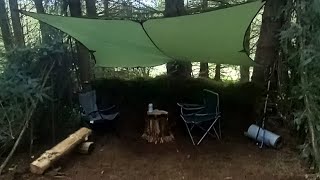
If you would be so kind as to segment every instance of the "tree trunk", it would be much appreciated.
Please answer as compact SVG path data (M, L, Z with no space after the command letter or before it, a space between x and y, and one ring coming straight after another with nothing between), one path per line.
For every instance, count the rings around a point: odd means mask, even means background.
M249 82L249 71L250 67L248 66L240 66L240 82Z
M166 17L170 17L181 16L186 14L186 11L184 7L184 0L165 0L165 7L164 16Z
M208 63L205 63L201 62L200 64L200 68L199 77L209 78L209 68Z
M107 17L109 16L109 0L105 0L103 1L104 9L104 16Z
M68 16L68 0L62 0L61 5L61 15Z
M202 8L205 9L208 7L208 0L202 0Z
M96 4L96 0L85 0L86 4L86 9L88 18L89 17L97 17Z
M90 62L90 55L88 50L85 46L78 42L77 44L78 58L78 62L80 74L80 79L82 84L87 84L89 83L91 79L90 77L91 73ZM71 16L76 17L80 17L82 16L81 7L81 1L79 0L69 0L69 7Z
M40 25L40 29L42 40L42 42L46 44L50 42L51 41L50 38L49 33L49 29L48 25L47 25L44 23L40 21L39 20ZM39 13L44 14L45 12L43 4L43 0L34 0L35 5L37 13Z
M10 51L11 50L13 46L12 35L10 29L8 15L7 17L7 12L5 4L5 0L0 0L0 25L2 37L4 45L6 51Z
M240 82L249 82L249 71L250 67L248 66L240 66ZM245 37L245 47L244 47L245 49L248 53L250 56L250 35L251 27L249 26L246 32Z
M257 45L257 49L255 58L255 62L259 64L254 67L252 78L252 81L260 84L265 82L267 74L266 70L267 70L269 66L279 59L279 41L277 37L277 34L281 27L281 21L277 17L279 12L281 8L281 1L277 0L268 0L265 5L264 10L262 17L262 23L260 32L260 36Z
M202 77L209 78L209 68L208 63L204 62L201 62L200 65L200 69L199 76ZM202 8L205 9L208 7L208 0L202 0Z
M219 81L221 81L221 64L216 64L215 73L215 75L214 80Z
M191 62L186 62L177 60L173 62L167 63L166 68L167 66L167 74L171 76L175 76L190 77L192 72L192 66ZM186 13L186 11L184 7L184 0L165 0L165 7L164 16L167 17L171 17L185 15Z
M18 5L17 0L9 0L11 16L13 31L14 35L15 45L16 45L20 47L24 46L25 44L23 30L21 24L20 16L19 13L18 9L19 9Z

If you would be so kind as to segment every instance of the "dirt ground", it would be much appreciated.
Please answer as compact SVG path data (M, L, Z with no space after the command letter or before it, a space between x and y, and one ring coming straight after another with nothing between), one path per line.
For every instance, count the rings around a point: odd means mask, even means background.
M21 155L17 155L12 161L17 167L15 171L8 173L0 179L33 180L64 179L69 180L141 180L213 180L265 180L292 180L305 179L305 175L307 171L304 163L300 158L293 139L289 133L284 130L277 131L277 133L282 135L284 139L284 143L281 149L277 150L269 148L259 149L257 145L249 139L243 135L244 129L253 120L248 120L249 115L243 115L244 112L238 113L235 108L224 116L222 120L222 140L220 141L209 136L198 146L193 146L186 132L181 120L177 115L169 116L169 120L178 120L173 130L175 137L175 142L164 144L149 144L141 138L143 132L144 118L145 107L134 105L130 106L130 110L126 109L121 110L119 122L116 126L114 134L109 130L103 130L104 133L100 134L95 133L92 138L95 143L95 148L91 155L84 155L73 152L57 162L54 167L41 176L30 174L28 168L29 164L32 160L29 156ZM36 158L47 149L42 146L35 155Z
M66 179L85 180L108 179L112 180L133 179L157 180L172 179L193 179L210 180L215 179L219 180L230 179L275 179L289 180L304 179L305 172L296 152L288 144L281 148L281 150L265 149L260 150L255 144L244 137L226 137L221 141L210 138L205 139L201 145L197 147L192 146L186 136L178 135L175 142L166 144L149 144L142 140L138 136L130 139L113 135L107 134L94 137L96 144L95 148L91 155L84 155L73 153L64 158L57 163L53 169L58 168L59 172L52 170L48 171L45 175L41 176L29 174L25 168L25 172L17 173L9 179Z

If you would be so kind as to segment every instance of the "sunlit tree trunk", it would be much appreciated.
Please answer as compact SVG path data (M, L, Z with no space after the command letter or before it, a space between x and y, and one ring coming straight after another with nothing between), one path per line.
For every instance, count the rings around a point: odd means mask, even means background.
M257 44L257 48L255 58L255 62L259 64L254 67L252 78L252 81L260 84L265 82L267 73L266 72L269 66L279 59L279 41L277 35L280 30L281 26L281 21L277 18L280 10L281 5L281 1L277 0L268 0L265 5L264 10L262 17L262 23L260 32L260 36Z
M219 81L221 81L221 64L216 64L215 73L215 75L214 80Z
M5 2L4 0L0 0L0 26L1 30L2 38L4 45L6 51L10 51L11 50L13 46L12 35L10 29L9 22L7 14L6 5L5 7Z
M208 78L209 76L209 68L208 63L204 62L201 62L200 65L200 69L199 76L202 77ZM208 7L208 0L203 0L202 3L202 8L204 9Z
M189 62L185 62L177 60L173 62L167 63L166 68L167 66L167 74L170 75L175 76L190 77L192 72L192 64ZM165 0L165 9L164 16L169 17L179 16L187 14L186 13L186 11L184 7L184 0Z
M39 21L40 25L40 30L43 44L44 43L48 43L50 42L49 29L48 25L44 24L46 23L40 22ZM45 12L43 4L43 0L34 0L35 5L37 13L39 13L44 14Z
M77 44L78 58L78 63L80 74L80 78L81 82L83 85L88 84L91 80L91 74L90 59L90 55L88 50L85 46L78 42ZM81 7L81 1L79 0L69 0L69 7L71 16L76 17L80 17L82 16Z
M20 47L25 45L23 30L21 23L20 17L18 9L19 9L18 5L17 0L9 0L9 1L11 16L13 31L14 35L15 45L20 46Z

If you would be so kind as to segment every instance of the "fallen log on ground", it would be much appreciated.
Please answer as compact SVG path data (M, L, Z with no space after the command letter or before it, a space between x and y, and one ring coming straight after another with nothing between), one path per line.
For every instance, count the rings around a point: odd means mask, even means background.
M92 132L90 129L86 128L80 128L79 130L72 134L67 138L52 148L52 149L48 150L44 153L37 159L30 164L30 170L32 173L39 174L43 174L45 170L47 170L53 163L59 159L64 155L68 153L78 145L84 141L86 141Z

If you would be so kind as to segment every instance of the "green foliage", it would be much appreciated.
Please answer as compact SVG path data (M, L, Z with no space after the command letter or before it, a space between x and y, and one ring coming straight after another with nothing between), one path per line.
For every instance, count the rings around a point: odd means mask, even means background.
M0 75L0 147L0 154L9 147L19 134L23 125L26 121L34 116L33 114L36 110L39 104L44 102L51 98L48 95L51 89L49 84L47 82L50 73L55 63L54 57L56 54L61 52L61 48L57 50L56 47L44 46L40 47L16 49L7 55L6 61L1 61L1 66L3 67L3 71ZM52 50L56 49L56 51Z
M299 130L305 132L305 144L302 146L304 157L312 157L314 163L317 167L318 173L320 169L320 156L319 152L320 134L320 73L319 69L320 67L320 14L319 1L315 0L308 1L304 0L299 0L297 1L288 1L284 11L287 14L283 15L288 18L284 29L281 33L281 40L282 48L287 57L289 63L291 74L291 83L295 104L295 122Z
M136 78L140 77L144 77L145 78L150 77L150 73L151 67L147 67L131 68L111 68L95 67L94 70L95 78L99 79L104 78L116 78L125 79L127 80Z

